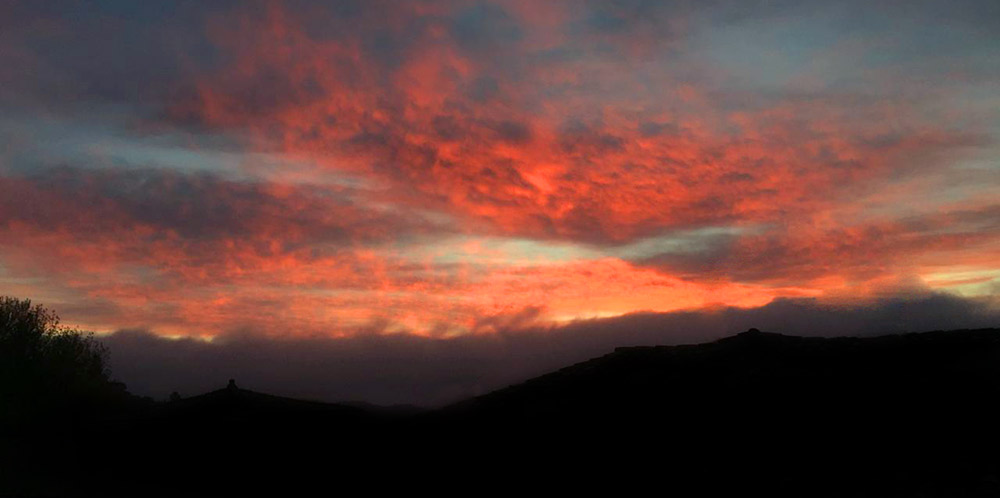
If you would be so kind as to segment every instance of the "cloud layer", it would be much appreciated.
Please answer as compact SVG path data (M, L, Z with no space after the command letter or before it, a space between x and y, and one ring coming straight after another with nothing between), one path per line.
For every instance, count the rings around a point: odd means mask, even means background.
M173 2L162 6L110 1L94 7L59 1L0 5L0 65L15 68L0 77L0 291L46 302L71 323L93 330L146 329L169 336L226 336L235 330L254 329L272 338L400 334L440 338L498 333L511 327L554 327L572 320L728 306L754 308L785 297L869 303L904 288L937 289L967 296L994 296L1000 277L1000 170L998 9L987 2L779 2L511 1L295 2Z
M235 378L243 388L326 401L361 401L385 405L404 404L435 406L484 393L584 360L610 353L617 346L680 344L710 341L755 327L769 331L812 336L862 335L947 329L996 327L1000 322L1000 304L994 300L969 300L943 294L921 294L881 299L866 305L827 305L812 299L781 299L761 307L746 309L728 307L696 312L640 313L605 319L580 321L556 327L527 326L516 321L499 326L496 332L441 340L404 334L386 335L372 334L348 337L277 338L246 331L225 335L210 343L192 339L168 340L146 331L119 331L103 339L110 349L114 377L126 383L132 392L163 399L173 390L189 396L221 388L229 378Z

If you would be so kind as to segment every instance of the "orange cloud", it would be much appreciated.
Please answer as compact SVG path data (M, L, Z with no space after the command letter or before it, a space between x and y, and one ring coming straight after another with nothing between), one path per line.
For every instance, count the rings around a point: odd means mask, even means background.
M737 80L695 48L702 22L694 7L670 11L655 6L464 2L369 3L335 12L321 5L297 7L263 1L208 17L204 43L213 52L174 75L159 114L138 121L188 133L225 137L238 154L278 157L296 168L244 166L240 176L121 164L0 169L0 279L46 282L18 287L49 289L68 303L103 311L77 320L94 328L149 326L172 333L219 334L233 327L253 327L279 334L402 332L435 335L491 332L514 324L544 323L641 311L671 311L724 304L751 308L785 296L877 295L892 283L914 279L942 286L988 283L997 269L999 236L994 169L967 166L991 141L990 131L970 115L926 103L918 87L885 94L876 87L901 83L882 74L861 89L793 74L762 88ZM147 310L135 318L123 309Z

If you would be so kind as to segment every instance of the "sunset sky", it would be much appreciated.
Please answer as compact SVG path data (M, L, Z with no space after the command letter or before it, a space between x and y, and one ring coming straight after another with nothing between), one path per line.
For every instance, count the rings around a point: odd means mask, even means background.
M434 1L0 2L0 294L34 299L56 310L67 324L104 334L128 328L162 336L210 338L246 330L269 337L337 337L398 334L445 338L569 324L635 313L759 307L788 298L837 306L929 293L983 301L1000 292L1000 2L968 1Z

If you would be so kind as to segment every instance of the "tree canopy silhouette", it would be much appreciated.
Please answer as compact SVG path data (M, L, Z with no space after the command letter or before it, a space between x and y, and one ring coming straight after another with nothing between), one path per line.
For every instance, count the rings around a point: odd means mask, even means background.
M60 325L59 317L55 313L41 305L33 305L30 300L0 296L0 422L12 422L57 416L62 417L80 415L84 408L94 405L120 389L109 381L106 348L90 334Z

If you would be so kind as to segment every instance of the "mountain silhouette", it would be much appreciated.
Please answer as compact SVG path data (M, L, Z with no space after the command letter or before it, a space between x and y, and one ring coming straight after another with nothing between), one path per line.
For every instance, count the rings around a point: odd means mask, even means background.
M977 496L999 492L996 445L1000 440L1000 329L945 331L866 338L806 338L751 330L719 341L697 345L617 348L614 352L432 413L440 425L465 433L489 426L492 446L514 448L525 440L538 447L555 448L560 462L595 473L662 475L669 468L674 488L728 492L749 487L812 496L890 496L894 495Z
M678 346L621 347L605 355L497 391L436 410L385 409L355 404L333 404L284 398L229 385L203 395L148 405L126 417L106 420L74 434L47 432L41 441L81 457L71 466L23 464L46 456L37 438L6 457L19 469L17 493L56 496L157 495L215 496L252 493L299 493L353 489L392 492L434 489L442 493L532 489L534 493L610 490L625 494L654 486L665 493L705 495L753 491L795 496L997 496L1000 440L1000 329L944 331L865 338L821 338L790 336L753 330L710 343ZM87 479L112 467L115 478Z
M276 417L294 417L313 416L364 419L372 412L357 407L283 397L258 392L237 387L234 380L230 380L227 387L199 395L170 402L163 407L163 414L170 417L217 418L232 418L236 420L245 420L266 419Z
M731 421L764 421L778 406L825 419L867 405L908 419L941 408L941 403L977 410L991 407L1000 391L1000 333L995 329L920 333L869 338L809 338L752 330L704 345L619 347L612 353L446 408L444 412L480 417L498 417L540 421L551 415L563 426L569 420L696 416L713 418L712 411L723 409L741 413ZM729 418L720 414L720 422Z

